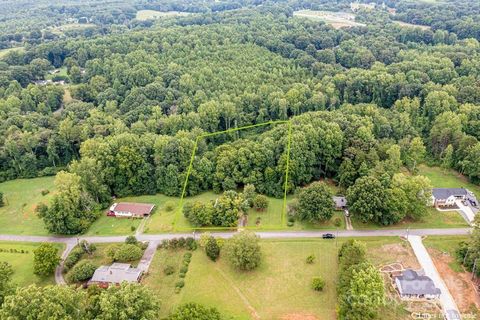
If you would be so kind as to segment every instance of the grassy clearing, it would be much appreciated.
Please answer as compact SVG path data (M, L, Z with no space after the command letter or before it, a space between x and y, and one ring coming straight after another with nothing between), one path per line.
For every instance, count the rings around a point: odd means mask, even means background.
M159 11L151 10L139 10L141 11L137 11L136 18L138 20L144 21L145 20L156 19L165 17L182 16L190 15L191 13L186 12L172 11L163 12Z
M480 196L480 186L474 184L468 181L468 178L464 176L456 171L452 170L445 170L441 168L437 167L430 167L423 165L419 167L419 174L428 177L431 181L432 185L437 188L467 188L478 196Z
M63 67L57 70L60 70L56 73L55 74L49 73L48 72L46 76L45 75L45 79L52 79L56 76L68 76L67 69L67 67Z
M99 218L95 221L87 231L84 235L106 235L104 236L113 235L125 235L134 234L137 229L142 221L142 219L121 218L109 217L105 215L105 209L99 214Z
M432 28L430 26L414 24L409 23L401 21L395 20L393 22L403 27L416 28L420 28L422 30L428 30Z
M335 284L337 272L336 249L334 243L318 240L308 241L263 241L261 244L264 255L262 265L256 270L252 272L237 272L222 258L215 263L210 261L201 250L195 251L185 280L186 284L179 294L174 294L175 275L167 276L163 275L163 266L167 264L176 264L177 270L180 264L183 251L175 252L160 250L151 265L150 274L145 280L146 285L152 288L157 294L162 303L162 317L166 315L179 304L194 301L211 306L215 306L224 314L232 315L234 319L251 319L253 310L263 319L279 319L284 316L295 315L313 315L322 319L335 319L335 305L336 301ZM310 281L313 276L322 276L327 282L324 292L320 293L310 290ZM306 265L305 258L311 254L316 254L317 262L311 265Z
M32 179L19 179L0 183L0 192L3 192L6 205L0 209L0 234L48 235L48 233L41 219L35 214L35 208L39 202L48 203L55 192L54 185L54 177L44 177ZM49 190L50 192L43 197L42 190Z
M430 228L459 228L468 227L468 225L461 215L461 214L455 211L444 211L440 212L434 208L428 208L427 215L418 221L409 220L407 219L397 224L389 226L381 226L374 223L373 222L363 223L356 219L354 215L352 215L352 224L355 229L378 229L379 227L387 229L404 229L411 228L415 229Z
M231 316L231 319L253 319L252 313L256 312L261 319L320 319L324 320L335 319L336 291L336 283L338 266L337 259L337 251L344 239L339 239L337 244L335 241L317 239L287 240L261 240L263 258L261 266L252 272L237 272L222 257L215 263L210 261L201 248L194 252L185 281L185 286L178 295L173 292L184 252L183 250L175 251L160 249L155 256L148 275L144 280L145 285L152 289L161 302L161 318L165 316L180 304L193 301L218 308L223 314ZM396 262L402 254L399 250L390 250L395 246L402 248L403 242L397 238L361 238L367 245L369 258L377 265L381 265L385 262ZM326 280L327 284L323 292L319 293L310 289L311 278L320 276ZM381 319L390 320L399 319L398 312L393 312L389 306L386 311L387 316ZM177 272L168 276L162 272L165 265L173 265ZM306 257L312 254L316 256L315 263L310 265L305 262ZM408 252L408 244L404 251Z
M14 271L13 278L14 283L20 286L26 286L32 284L42 285L41 286L55 283L54 276L46 277L47 278L36 276L33 272L34 251L41 243L8 242L1 241L0 244L0 248L4 250L16 249L17 251L23 250L29 253L20 253L0 252L0 261L5 261L12 265ZM59 250L59 255L64 249L64 244L54 244Z
M321 11L309 10L301 10L293 12L293 15L297 17L305 18L324 21L325 23L329 24L336 29L338 29L346 27L365 26L365 24L355 22L355 15L350 13L342 12Z

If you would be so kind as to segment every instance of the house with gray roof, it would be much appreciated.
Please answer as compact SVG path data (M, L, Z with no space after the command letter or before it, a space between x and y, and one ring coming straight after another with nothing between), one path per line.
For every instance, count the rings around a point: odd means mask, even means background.
M343 196L333 196L333 200L335 205L335 209L338 210L343 210L347 208L347 201L345 197Z
M91 279L88 283L88 285L95 284L99 285L101 287L107 287L112 284L117 285L123 282L127 282L132 283L139 282L143 273L141 269L137 268L132 268L130 264L122 263L114 263L109 266L102 266L96 269Z
M464 188L433 188L432 191L432 200L434 206L454 206L456 200L465 200L469 197L474 197L473 193L468 190Z
M440 297L441 291L439 288L435 287L434 283L428 276L422 275L411 269L405 269L401 275L395 277L395 284L398 291L402 299L435 299Z

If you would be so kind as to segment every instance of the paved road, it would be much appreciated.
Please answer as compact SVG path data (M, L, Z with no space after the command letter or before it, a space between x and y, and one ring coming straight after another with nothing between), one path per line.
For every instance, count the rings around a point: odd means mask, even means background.
M408 239L420 264L426 275L432 279L435 284L435 286L441 290L440 299L440 303L442 307L444 314L447 315L446 311L455 310L458 314L458 308L455 302L443 280L437 270L427 250L423 244L421 236L412 235L408 237Z
M256 232L257 235L265 239L292 238L317 238L326 233L332 233L338 235L338 237L363 237L402 236L406 235L406 229L383 229L381 230L329 230L307 231L268 231ZM72 244L76 244L78 240L86 240L93 243L101 243L124 242L127 236L86 236L74 237L34 236L12 235L0 235L0 241L48 242ZM437 235L467 235L471 233L471 228L442 228L440 229L410 229L409 234L412 235L424 236ZM139 241L160 241L164 239L169 239L179 237L185 237L192 236L192 233L166 233L164 234L142 234L137 237ZM229 238L237 232L229 231L227 232L212 232L216 237Z

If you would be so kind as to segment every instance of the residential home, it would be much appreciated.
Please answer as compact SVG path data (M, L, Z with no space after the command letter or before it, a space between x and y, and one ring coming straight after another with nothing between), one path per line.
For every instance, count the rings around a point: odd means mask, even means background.
M118 285L122 283L122 282L137 283L140 281L143 272L138 268L132 268L130 264L122 263L114 263L109 266L102 266L97 269L94 273L91 279L88 283L88 285L95 284L101 287L107 287L111 285Z
M467 200L476 205L476 199L474 194L468 190L464 188L433 188L432 191L432 206L454 206L457 200Z
M415 271L411 269L405 269L401 275L394 277L395 281L395 285L402 299L436 299L440 297L441 291L439 288L435 287L434 283L429 277L424 275L420 275Z
M123 202L119 203L114 203L109 209L107 213L108 216L120 217L124 217L141 218L149 216L152 212L155 206L154 204L142 203L134 203Z
M335 204L335 209L338 210L345 210L347 207L347 201L345 197L343 196L333 196L333 200Z

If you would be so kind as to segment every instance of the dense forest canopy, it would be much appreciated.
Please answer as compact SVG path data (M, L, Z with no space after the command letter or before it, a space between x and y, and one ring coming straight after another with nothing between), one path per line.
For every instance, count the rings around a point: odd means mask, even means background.
M241 188L253 183L259 193L279 197L283 195L288 124L261 127L199 140L203 134L276 120L292 120L292 141L288 193L323 177L334 178L345 191L358 181L397 192L406 181L394 176L403 166L415 173L416 167L423 159L459 170L475 182L480 182L480 44L474 30L480 26L474 15L479 5L466 0L455 8L448 2L418 4L402 1L390 1L373 9L356 11L356 19L366 25L347 28L335 28L325 22L294 17L293 12L298 9L351 10L348 1L222 1L113 1L105 13L96 10L97 1L83 2L71 0L61 5L40 1L35 5L28 1L11 6L17 9L1 15L3 47L23 45L24 50L10 50L0 61L0 180L51 175L63 169L60 184L76 191L62 196L77 196L74 207L90 208L93 203L107 205L111 195L122 196L161 192L167 195L180 196L195 143L199 139L187 190L188 196L212 189L217 192ZM93 24L95 32L67 34L56 37L45 37L45 30L72 17ZM16 27L15 23L29 25L15 18L24 9L34 13L51 12L53 16L38 24L39 33ZM187 11L196 14L139 22L134 17L139 9ZM400 26L394 19L432 26L428 28ZM445 6L457 16L451 19L441 13ZM422 17L409 15L410 10L422 13ZM416 6L431 6L432 10L419 10ZM8 33L15 29L18 36ZM54 75L64 69L64 75ZM469 13L464 9L470 3Z

